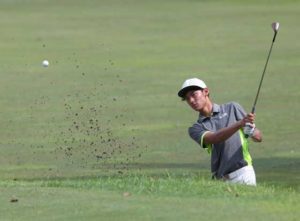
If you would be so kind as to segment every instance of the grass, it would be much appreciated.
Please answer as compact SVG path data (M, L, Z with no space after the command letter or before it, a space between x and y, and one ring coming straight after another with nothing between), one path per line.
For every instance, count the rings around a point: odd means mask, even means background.
M273 186L262 185L257 188L237 185L230 185L221 182L209 181L198 175L187 174L179 176L167 173L159 176L133 175L127 176L88 178L61 180L42 180L20 181L1 182L0 187L18 194L19 205L0 208L4 211L10 211L9 217L16 220L20 217L30 219L35 215L51 220L62 218L61 212L69 219L80 220L84 218L93 219L101 215L106 220L133 219L139 220L144 216L146 220L167 219L183 220L181 219L198 220L200 216L207 217L211 215L211 211L218 205L218 210L212 220L227 219L239 213L243 212L242 220L264 219L266 216L275 220L296 220L299 215L297 203L300 194L290 189L284 189ZM16 199L16 196L5 195L6 200ZM28 215L22 215L22 208L26 208ZM50 202L55 204L48 208ZM54 214L53 209L60 212ZM29 209L34 211L28 213Z
M228 220L296 220L299 215L299 178L300 158L298 134L299 129L299 64L297 56L300 47L298 39L299 1L245 1L137 1L133 0L113 1L46 0L10 1L0 0L0 24L2 28L0 39L1 54L0 121L0 206L1 220L157 220ZM269 24L275 20L279 21L281 25L273 50L258 104L256 125L264 132L264 142L260 144L252 143L250 147L258 180L258 188L228 185L210 180L209 165L209 155L198 147L187 135L187 128L197 119L197 115L175 96L184 79L191 77L203 78L210 88L213 101L219 104L234 100L250 110L273 34ZM44 59L49 60L50 66L44 69L41 64ZM9 202L17 197L18 203Z

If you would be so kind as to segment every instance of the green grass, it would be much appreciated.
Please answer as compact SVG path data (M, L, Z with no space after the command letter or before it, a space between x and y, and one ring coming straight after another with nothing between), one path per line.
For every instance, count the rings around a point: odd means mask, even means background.
M298 52L300 48L298 23L300 5L298 1L226 1L182 1L90 0L86 1L72 0L46 0L10 1L0 0L0 58L1 62L0 113L0 220L98 220L102 218L106 220L214 220L297 220L300 207L296 200L299 196L300 143L298 139L300 110L299 71ZM260 144L252 143L250 147L257 175L258 187L229 186L221 182L211 182L209 173L210 159L206 152L198 147L187 135L187 128L197 119L197 115L175 96L185 78L198 77L206 81L210 89L213 101L217 103L236 101L250 111L273 35L270 22L280 21L281 27L274 46L258 103L256 124L264 133L264 142ZM41 64L44 59L49 60L50 66L44 69ZM14 196L20 200L15 203L9 202ZM129 197L123 196L124 191L131 193Z
M290 189L283 189L273 186L267 186L251 187L235 185L229 185L224 183L206 180L197 175L186 174L182 176L177 176L167 174L159 176L139 176L135 175L127 176L89 178L62 180L41 180L0 182L0 189L15 193L14 197L5 192L4 197L8 202L12 199L20 200L12 205L6 204L1 209L4 213L9 211L8 219L18 220L31 219L38 215L46 220L67 219L77 220L102 218L107 220L132 219L138 220L143 219L150 220L167 219L183 220L181 219L198 220L200 216L205 220L217 220L222 219L226 220L241 214L240 220L259 220L267 218L274 220L296 220L299 215L298 200L299 194ZM214 210L215 216L209 219ZM23 208L26 212L24 215Z

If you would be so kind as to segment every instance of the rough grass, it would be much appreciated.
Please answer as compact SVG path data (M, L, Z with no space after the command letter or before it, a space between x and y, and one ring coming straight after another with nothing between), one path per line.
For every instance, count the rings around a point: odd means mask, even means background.
M265 185L254 187L226 184L227 183L205 180L202 176L189 174L178 176L168 173L160 176L132 175L128 176L113 176L93 178L77 178L71 179L3 181L0 184L0 189L6 189L2 199L6 201L1 209L5 219L23 220L38 215L41 220L69 219L80 220L84 217L92 219L99 216L109 220L130 219L139 220L142 216L146 216L146 220L168 219L183 220L181 219L198 220L201 215L203 220L218 220L223 216L222 220L230 220L231 216L242 213L244 215L238 220L258 220L263 219L267 216L275 220L296 220L299 215L298 193L290 189L283 189L275 186ZM26 207L26 215L21 215ZM18 202L9 202L13 200L18 200ZM218 211L213 207L218 206ZM207 218L213 214L215 216Z

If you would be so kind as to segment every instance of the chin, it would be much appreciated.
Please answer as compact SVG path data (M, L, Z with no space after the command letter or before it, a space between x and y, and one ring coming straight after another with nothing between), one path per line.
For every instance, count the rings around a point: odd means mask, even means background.
M194 107L192 108L196 111L200 111L200 108L198 107Z

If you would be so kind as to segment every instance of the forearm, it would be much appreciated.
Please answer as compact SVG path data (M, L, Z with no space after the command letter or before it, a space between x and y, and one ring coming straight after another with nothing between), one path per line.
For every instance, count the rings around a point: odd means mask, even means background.
M223 128L215 132L210 132L205 134L204 139L204 143L207 144L214 144L218 143L223 142L226 140L243 127L243 122L241 121L239 121L225 128Z

